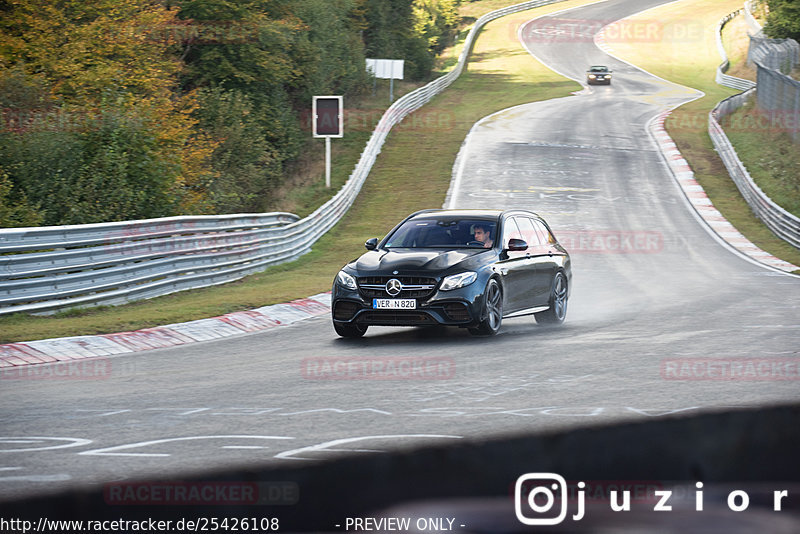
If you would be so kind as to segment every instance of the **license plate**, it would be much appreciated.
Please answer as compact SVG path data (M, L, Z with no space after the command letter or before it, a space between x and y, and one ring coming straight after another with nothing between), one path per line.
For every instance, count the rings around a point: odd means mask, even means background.
M373 309L416 309L416 299L373 299Z

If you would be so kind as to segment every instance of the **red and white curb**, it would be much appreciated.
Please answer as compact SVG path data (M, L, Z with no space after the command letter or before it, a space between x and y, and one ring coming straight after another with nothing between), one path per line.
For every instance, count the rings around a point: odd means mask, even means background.
M739 252L752 259L773 268L786 272L800 270L800 268L761 249L751 242L742 234L715 208L702 187L696 180L692 169L664 128L664 122L672 111L665 111L660 114L650 124L651 132L662 153L667 164L688 201L706 224L724 241Z
M286 303L267 306L252 310L231 313L218 317L139 330L131 332L49 339L0 345L0 368L10 368L35 364L69 361L137 352L229 337L293 324L300 321L330 313L331 294L328 292Z

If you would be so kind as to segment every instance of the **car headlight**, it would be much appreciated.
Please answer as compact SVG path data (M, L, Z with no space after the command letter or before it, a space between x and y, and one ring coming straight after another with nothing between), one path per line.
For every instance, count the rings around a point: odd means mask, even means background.
M445 291L456 289L466 286L474 282L477 278L477 272L465 272L445 277L441 285L440 290Z
M588 77L591 79L595 79L596 77L595 75L591 74Z
M348 289L352 290L356 290L357 286L355 278L349 274L344 271L339 271L336 278L337 282L342 286Z

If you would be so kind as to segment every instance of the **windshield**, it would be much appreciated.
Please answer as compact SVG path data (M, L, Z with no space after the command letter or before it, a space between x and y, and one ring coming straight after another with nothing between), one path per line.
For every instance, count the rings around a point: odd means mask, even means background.
M415 218L404 223L387 239L384 248L490 248L494 241L496 222L491 220L470 219L447 217L433 217L431 218Z

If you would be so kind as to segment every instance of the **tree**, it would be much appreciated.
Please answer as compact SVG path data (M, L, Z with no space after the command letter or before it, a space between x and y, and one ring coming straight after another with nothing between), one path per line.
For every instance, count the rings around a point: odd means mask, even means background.
M36 226L40 224L43 218L38 206L30 205L27 198L23 192L16 191L8 175L0 168L0 227L23 227Z
M771 0L768 2L769 8L769 12L764 29L765 34L772 38L789 38L800 41L800 0Z
M299 119L315 94L353 95L368 86L364 57L406 59L406 77L422 80L430 75L435 54L442 49L455 25L457 0L91 0L0 0L0 166L4 173L2 209L20 221L35 211L45 224L86 223L193 213L259 211L269 205L271 193L282 180L287 163L298 156L307 140Z
M238 89L227 89L217 87L200 90L199 96L201 106L196 110L201 126L216 144L211 159L216 176L208 185L209 199L215 211L221 213L233 213L243 211L261 211L272 189L282 178L281 160L275 147L266 137L266 129L254 112L254 107L248 96Z
M202 182L207 176L211 150L191 115L193 94L176 94L181 63L174 55L175 41L172 29L176 14L154 0L115 0L43 2L32 0L18 0L5 8L0 28L0 88L12 90L1 91L5 118L1 128L0 162L14 183L31 201L46 207L46 224L95 222L168 215L206 210Z

